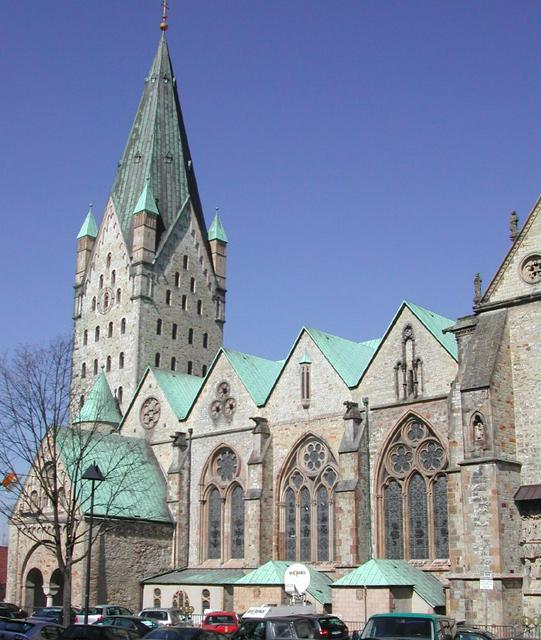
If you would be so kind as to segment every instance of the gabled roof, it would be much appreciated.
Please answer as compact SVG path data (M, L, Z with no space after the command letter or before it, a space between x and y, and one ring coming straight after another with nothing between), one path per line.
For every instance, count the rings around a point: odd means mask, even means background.
M155 199L150 186L149 178L147 178L144 186L138 201L134 208L133 213L134 214L144 211L154 214L157 216L159 215L159 211L157 207Z
M88 513L90 503L91 481L81 480L81 476L89 465L96 464L105 477L104 481L95 483L94 515L162 522L171 522L171 516L167 506L167 493L165 480L152 451L143 439L122 436L116 433L108 434L70 427L62 430L58 437L58 444L63 464L72 481L80 490L79 501L83 512Z
M177 585L191 585L195 584L200 585L224 585L233 584L240 578L246 575L246 571L241 569L181 569L147 577L143 580L141 584L157 584L164 585L168 584Z
M335 336L316 329L306 328L306 330L325 357L347 385L348 387L352 387L356 386L362 374L365 370L374 355L376 347L379 343L379 340L371 340L363 342L356 342Z
M287 568L294 563L285 561L269 561L263 565L236 581L236 585L284 585L284 575ZM310 585L307 592L320 603L325 604L330 603L332 600L330 587L332 580L325 574L308 567L310 575Z
M214 240L218 240L222 242L227 243L228 239L221 221L218 214L216 213L215 217L208 231L208 237L209 241Z
M210 261L210 251L206 237L206 228L199 197L196 180L178 95L176 81L172 67L165 35L163 33L145 83L143 92L119 166L111 194L126 242L131 247L132 227L132 214L148 177L153 194L158 198L161 219L165 232L173 224L182 205L190 199L200 226Z
M197 376L167 371L157 368L150 368L167 400L178 419L181 420L185 419L197 395L203 384L204 379Z
M257 406L264 405L273 386L281 371L284 364L284 360L275 361L224 348L222 351L237 374Z
M96 222L93 213L92 206L90 206L87 214L79 232L76 239L79 239L85 237L89 237L96 238L98 234L98 230Z
M420 570L412 566L406 560L376 559L371 559L334 582L331 588L342 587L373 587L396 586L411 586L420 597L433 607L445 605L445 599L443 585L431 574Z
M99 375L77 416L74 421L74 423L90 422L110 424L118 426L122 419L118 404L110 389L103 370Z

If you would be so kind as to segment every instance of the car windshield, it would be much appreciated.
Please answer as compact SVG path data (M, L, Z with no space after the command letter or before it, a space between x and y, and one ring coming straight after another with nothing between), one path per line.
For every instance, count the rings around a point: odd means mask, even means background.
M167 612L163 611L146 611L142 612L145 617L154 619L159 620L167 620Z
M228 624L233 624L234 620L233 616L229 615L218 615L215 614L207 616L206 621L207 624L217 625Z
M88 608L88 615L92 616L93 615L102 615L103 610L102 607L92 607ZM84 616L86 612L86 608L85 610L84 608L79 611L79 615Z
M344 633L346 629L346 625L339 618L335 617L331 617L327 618L319 618L319 623L322 630L327 631L331 635L336 635Z
M381 638L419 638L425 640L432 640L432 627L430 619L409 617L388 617L390 618L382 617L380 618L373 618L369 620L362 633L362 638L376 637Z
M32 615L34 616L49 617L57 617L60 612L61 614L62 610L61 608L42 608L35 610Z

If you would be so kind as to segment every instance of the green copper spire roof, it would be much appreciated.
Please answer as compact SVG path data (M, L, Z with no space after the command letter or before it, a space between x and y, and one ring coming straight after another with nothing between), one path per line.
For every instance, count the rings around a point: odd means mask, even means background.
M116 425L120 424L122 417L118 407L118 404L111 391L105 375L102 371L98 377L76 419L75 423L85 422L106 423Z
M132 214L144 188L148 176L153 195L157 198L161 219L166 232L174 223L183 205L190 198L203 234L206 238L206 227L202 211L185 128L165 34L161 35L157 50L145 83L143 92L121 160L111 194L124 236L130 245L132 234Z
M150 181L147 177L143 190L135 207L133 213L134 214L144 211L154 214L158 216L159 214L155 199L150 186Z
M90 205L87 215L79 232L77 236L77 239L88 236L95 238L97 237L98 231L97 225L94 217L92 209L92 205Z
M208 237L209 241L214 240L218 240L227 243L228 239L218 214L217 212L213 221L208 231Z

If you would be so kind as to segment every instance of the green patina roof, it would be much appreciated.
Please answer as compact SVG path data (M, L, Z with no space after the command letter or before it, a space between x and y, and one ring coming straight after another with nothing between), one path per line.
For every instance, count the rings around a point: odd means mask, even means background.
M130 247L132 236L132 214L144 188L147 176L154 195L158 198L161 222L165 233L175 223L182 206L190 199L205 239L206 227L203 215L186 132L177 91L177 85L171 63L165 34L162 34L154 59L146 79L143 92L119 166L111 194L124 236ZM205 243L210 261L210 247Z
M372 340L361 342L356 342L335 336L316 329L306 328L306 330L331 365L350 388L356 386L361 376L366 369L375 352L379 340Z
M151 189L149 179L147 179L142 192L137 203L134 208L133 214L135 214L144 211L154 214L158 216L159 213L154 196Z
M156 368L150 368L156 379L168 402L179 420L185 419L197 395L203 384L204 379L193 375L177 373Z
M167 492L164 478L152 451L143 439L122 436L116 433L106 434L95 431L73 428L65 428L59 433L58 442L61 458L73 485L79 489L79 502L84 513L88 513L90 506L91 481L81 480L82 473L92 464L97 464L105 477L104 481L95 483L94 515L162 522L171 522L171 516L167 507Z
M246 571L239 569L186 569L182 570L178 570L152 576L144 579L141 584L180 585L221 585L234 584L237 580L245 575Z
M90 206L89 210L78 234L77 239L88 236L91 237L96 238L98 233L98 228L92 210L92 206Z
M281 371L284 364L284 360L274 361L251 355L229 349L222 349L225 355L249 393L256 405L262 406L265 402L273 386Z
M214 219L208 231L208 240L218 240L227 243L228 239L218 214L216 214Z
M452 326L455 321L435 313L429 310L407 301L403 302L410 310L434 336L455 360L458 359L458 349L455 337L453 333L444 333L443 330Z
M290 565L295 563L284 561L270 561L263 565L236 581L236 585L284 585L284 575L285 571ZM332 601L330 585L333 581L326 575L308 566L311 580L307 591L310 595L321 603L326 604Z
M331 588L342 587L358 587L412 586L415 592L433 607L445 605L445 598L443 586L432 574L424 572L412 566L406 560L372 559L335 581Z
M74 423L88 422L103 423L119 425L122 419L118 404L110 389L105 375L102 371L98 377L86 399L86 400L77 417L74 421Z

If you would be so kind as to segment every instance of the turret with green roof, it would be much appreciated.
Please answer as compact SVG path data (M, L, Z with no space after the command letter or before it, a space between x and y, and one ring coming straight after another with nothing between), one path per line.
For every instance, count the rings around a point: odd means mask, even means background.
M73 423L109 424L117 427L120 423L122 419L117 400L113 395L110 388L103 370L98 377L76 418Z
M84 276L90 259L96 238L98 234L98 228L93 214L92 203L77 236L77 253L76 276L76 286L81 285Z
M140 262L145 262L150 263L155 256L158 230L157 225L160 214L150 184L150 177L147 177L142 191L133 211L133 244L132 248L134 265Z
M216 214L212 223L208 231L208 238L210 245L213 264L220 288L225 292L226 288L226 275L227 247L228 239L217 210Z

